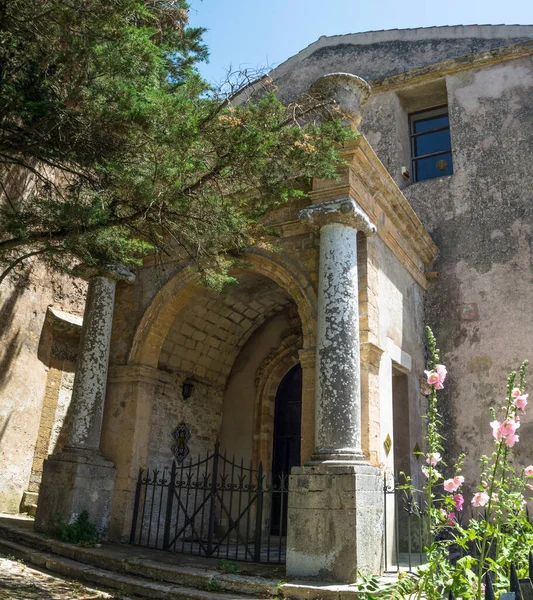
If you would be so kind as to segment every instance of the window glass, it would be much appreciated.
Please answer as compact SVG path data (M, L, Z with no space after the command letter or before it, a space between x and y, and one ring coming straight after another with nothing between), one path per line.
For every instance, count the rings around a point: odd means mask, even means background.
M450 133L448 129L443 130L431 133L425 133L413 138L413 140L415 151L415 156L420 156L440 151L449 151L451 147Z
M412 177L413 182L453 174L453 168L448 111L446 106L410 115L412 163L411 167Z

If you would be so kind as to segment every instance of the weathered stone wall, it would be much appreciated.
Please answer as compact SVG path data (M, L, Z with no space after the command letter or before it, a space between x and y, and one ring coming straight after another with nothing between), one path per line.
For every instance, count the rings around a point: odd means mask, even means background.
M81 316L83 311L86 286L84 282L51 274L37 262L30 271L18 281L5 281L0 288L0 512L18 512L23 494L27 489L37 489L40 476L39 465L50 447L50 438L59 439L60 420L57 414L57 399L60 394L62 405L68 405L68 382L63 379L63 369L67 374L72 368L72 357L68 357L69 343L63 345L44 327L48 306ZM60 355L63 347L68 354ZM37 453L35 465L34 456L37 445ZM50 402L46 405L47 394Z
M360 128L427 228L441 251L433 268L439 278L430 280L425 304L426 322L434 328L449 375L442 409L452 457L462 450L469 450L465 471L473 475L479 455L492 451L488 407L501 405L507 372L532 356L533 327L527 302L532 290L532 200L533 104L531 100L533 73L530 42L520 45L520 41L533 39L533 26L465 26L377 32L322 38L272 72L286 96L304 92L316 78L329 72L347 71L368 79L374 91L363 112ZM408 113L444 103L449 105L454 175L411 184L402 178L401 166L409 167ZM530 414L523 418L517 452L525 465L533 458L533 420ZM412 368L421 371L419 360ZM414 378L410 394L416 393Z
M377 300L379 324L379 347L384 350L381 358L379 378L380 388L380 462L391 473L398 470L398 464L408 465L416 482L418 473L413 468L417 461L412 453L415 443L422 444L422 398L420 387L420 375L424 367L424 297L423 290L402 267L398 260L379 239L372 239L370 243L375 244L379 267ZM407 375L408 400L403 409L408 415L408 428L394 412L393 407L394 390L393 380L395 369ZM395 435L401 436L410 453L406 456L394 457ZM392 440L393 446L389 453L383 445L388 434Z
M427 320L435 329L442 352L442 360L449 366L450 378L447 388L445 423L453 441L453 456L463 449L476 448L476 452L469 452L466 466L470 471L480 454L492 452L488 407L501 405L505 393L506 375L524 359L533 357L533 324L529 299L533 293L532 269L533 173L531 166L533 158L533 64L530 57L474 71L448 76L446 80L448 95L454 164L454 176L423 182L405 190L406 195L429 228L440 249L439 257L435 265L440 277L429 287L427 302ZM533 416L530 411L522 420L517 452L524 465L530 464L533 457Z

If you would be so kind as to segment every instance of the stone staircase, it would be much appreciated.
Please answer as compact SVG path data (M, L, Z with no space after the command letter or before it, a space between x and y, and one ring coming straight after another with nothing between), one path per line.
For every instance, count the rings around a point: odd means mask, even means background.
M12 525L5 519L0 522L0 552L55 573L116 590L121 593L150 598L159 598L167 600L244 600L280 596L278 580L257 576L227 573L211 568L162 562L133 553L129 555L128 546L115 544L111 545L104 544L101 548L87 548L60 542L36 533L29 528Z

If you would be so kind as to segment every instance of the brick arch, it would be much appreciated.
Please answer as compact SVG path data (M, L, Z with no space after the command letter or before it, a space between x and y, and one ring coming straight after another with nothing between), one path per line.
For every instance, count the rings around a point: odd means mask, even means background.
M132 365L144 365L154 368L159 368L161 353L170 329L181 311L193 305L199 297L207 293L206 289L198 285L197 275L185 268L163 286L145 312L137 328L128 361ZM316 327L316 293L308 279L297 266L282 255L270 255L254 249L247 252L245 258L246 266L234 271L236 278L250 274L256 274L271 280L285 292L297 308L301 323L303 339L303 347L314 347Z

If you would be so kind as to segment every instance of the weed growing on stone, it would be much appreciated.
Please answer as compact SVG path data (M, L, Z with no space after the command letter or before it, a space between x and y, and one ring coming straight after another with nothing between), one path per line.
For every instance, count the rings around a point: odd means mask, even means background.
M103 538L104 531L100 529L94 524L89 521L89 515L87 511L83 511L73 523L66 523L60 515L57 515L47 529L47 533L53 537L61 541L84 546L89 546L97 544Z
M237 562L229 560L223 559L221 559L218 564L220 570L230 574L234 574L238 572L239 568L239 566Z

